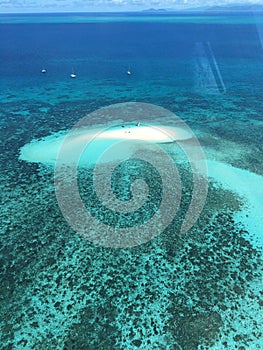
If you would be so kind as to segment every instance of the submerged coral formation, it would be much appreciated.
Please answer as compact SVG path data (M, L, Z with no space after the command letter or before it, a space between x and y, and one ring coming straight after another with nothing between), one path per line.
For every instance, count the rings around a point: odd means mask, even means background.
M18 180L13 192L14 200L6 203L5 211L9 214L16 200L11 222L7 223L1 250L6 255L2 259L2 331L5 348L17 347L23 349L33 348L44 349L87 349L107 349L152 348L165 349L209 349L219 342L226 348L238 348L250 343L259 344L261 336L261 322L254 317L262 305L262 291L253 289L253 285L262 274L260 255L245 238L246 231L234 223L233 214L243 204L229 191L210 185L207 204L198 224L185 236L180 235L180 222L189 204L191 188L191 173L183 164L179 166L184 182L182 201L178 215L165 231L147 244L132 248L117 250L94 245L71 230L62 217L56 204L52 171L43 167L41 171L28 163L20 163L20 169L13 173L18 175L22 170L24 184ZM126 197L130 193L123 191L127 184L118 180L126 174L126 167L120 167L113 180L116 194ZM92 170L79 172L81 192L88 200ZM148 176L147 180L150 185L159 179L151 176L151 168L140 162L136 166L141 173ZM152 197L158 205L158 190ZM254 331L248 334L245 330L252 327ZM24 187L29 188L25 194ZM247 327L240 328L245 323Z

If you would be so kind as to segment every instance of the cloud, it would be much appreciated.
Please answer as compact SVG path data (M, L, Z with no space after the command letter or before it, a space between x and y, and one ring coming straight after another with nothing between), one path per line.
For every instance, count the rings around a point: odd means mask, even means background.
M137 10L149 8L174 8L174 9L186 7L192 7L212 5L225 5L230 3L237 2L240 4L251 3L263 4L263 0L237 0L239 1L231 0L74 0L76 1L68 0L0 0L0 12L38 12L50 10L51 11L96 11L119 10Z

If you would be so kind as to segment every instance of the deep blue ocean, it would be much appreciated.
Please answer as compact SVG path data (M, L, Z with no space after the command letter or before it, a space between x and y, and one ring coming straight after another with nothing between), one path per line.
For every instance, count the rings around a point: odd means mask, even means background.
M263 267L262 263L263 123L263 19L262 13L200 14L81 14L0 15L0 107L1 143L0 162L1 176L0 287L0 349L126 350L135 349L199 350L204 349L254 350L263 348ZM196 223L183 238L179 227L189 205L193 179L188 167L178 161L179 174L183 183L183 194L178 215L160 235L141 245L118 249L96 244L78 234L68 225L59 208L55 194L54 171L40 159L48 155L52 146L45 138L66 132L82 118L103 107L128 102L153 104L167 109L182 119L195 134L203 148L208 164L209 183L206 204ZM161 180L155 172L132 162L120 167L112 178L112 187L124 195L123 201L131 195L122 189L136 177L133 170L150 183L151 197L159 205ZM92 177L93 168L79 171L79 188L86 203L92 203L92 215L108 220L110 216L93 196ZM44 138L44 147L38 156L40 160L30 161L21 158L21 148L32 141L37 142ZM150 216L155 209L149 202L145 207L129 220L129 227ZM150 114L144 117L148 124L177 125L171 116L156 117ZM95 127L109 124L107 112L101 118L91 114L89 124ZM167 143L162 148L177 161L172 145ZM116 125L122 123L122 117L116 114ZM113 219L111 226L118 225Z

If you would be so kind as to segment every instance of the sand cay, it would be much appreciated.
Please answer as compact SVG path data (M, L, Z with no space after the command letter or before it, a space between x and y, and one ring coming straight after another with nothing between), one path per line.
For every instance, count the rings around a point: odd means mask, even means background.
M81 157L78 166L88 166L97 162L100 155L118 142L126 141L130 141L126 148L122 142L122 148L119 154L115 152L108 160L118 159L122 157L124 152L129 157L134 150L131 146L135 146L143 142L156 143L166 143L190 139L193 136L186 130L180 128L161 126L138 125L123 125L112 127L105 129L83 127L79 129L74 129L69 132L56 133L39 140L34 140L21 148L20 153L20 159L30 162L41 163L54 166L60 150L63 144L63 152L67 155L63 162L69 164L77 161L81 152Z

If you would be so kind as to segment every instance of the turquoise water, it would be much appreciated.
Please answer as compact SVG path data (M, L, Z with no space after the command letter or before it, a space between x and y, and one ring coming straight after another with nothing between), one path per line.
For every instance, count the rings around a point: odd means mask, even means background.
M0 336L3 349L200 349L261 349L263 344L262 325L263 292L262 287L262 211L263 172L262 155L263 102L262 98L263 56L261 35L263 23L260 15L210 16L142 16L110 15L83 16L75 15L1 16L0 34L1 86L0 94L1 132L1 192L3 204L1 210L0 263ZM54 169L40 162L32 163L19 159L20 148L32 141L66 132L83 117L100 108L122 102L146 102L166 108L184 120L197 136L208 160L209 187L204 209L197 222L186 235L181 235L180 228L191 199L193 177L186 158L174 144L162 144L162 149L169 154L177 165L182 183L182 196L178 213L165 230L156 237L141 245L119 249L100 246L77 234L67 223L60 210L55 193ZM150 193L147 204L135 215L115 217L94 197L93 168L78 170L80 194L85 204L92 207L91 214L112 226L137 225L157 211L160 203L161 181L157 172L135 158L117 168L112 177L112 188L117 197L125 201L131 198L130 184L138 177L149 183ZM177 126L173 115L160 116L144 115L145 123ZM110 118L107 113L90 119L90 126L107 126ZM124 122L116 114L116 127ZM77 79L69 78L73 68ZM127 68L133 73L127 76Z

